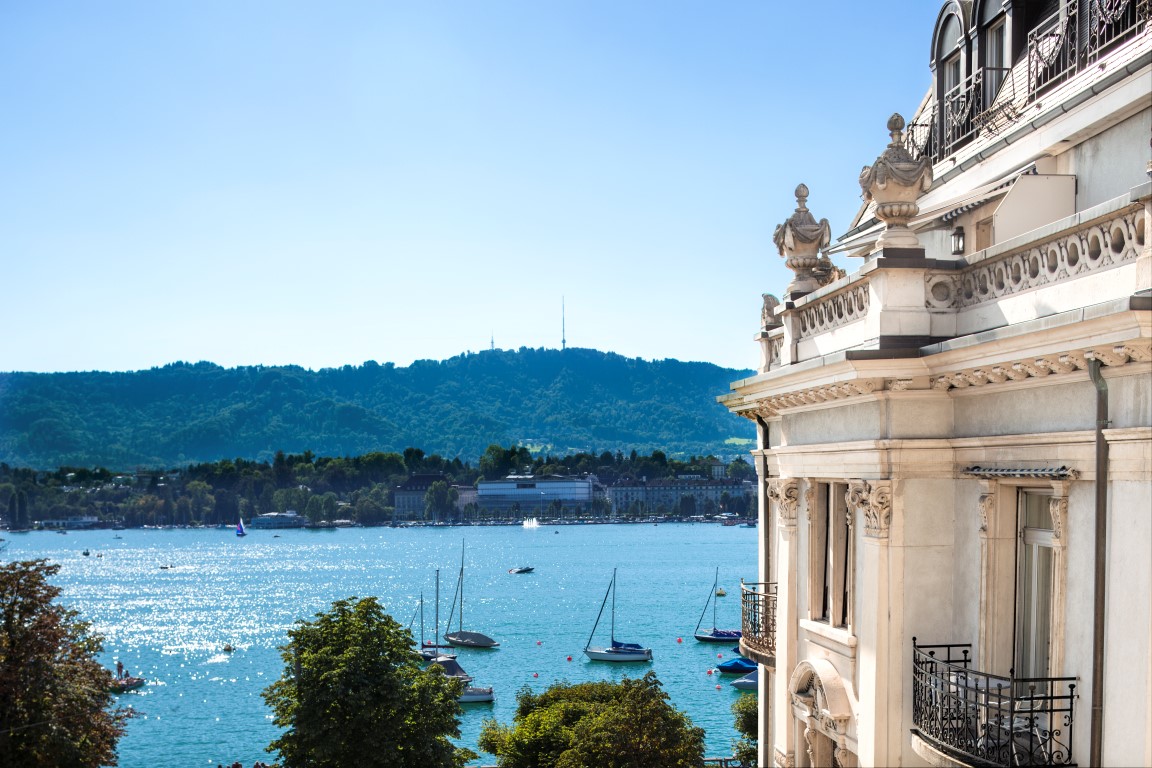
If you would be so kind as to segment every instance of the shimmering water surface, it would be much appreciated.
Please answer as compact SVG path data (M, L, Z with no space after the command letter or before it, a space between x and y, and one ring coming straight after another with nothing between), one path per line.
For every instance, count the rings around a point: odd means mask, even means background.
M9 534L6 560L44 557L63 566L57 578L64 602L79 611L105 639L104 661L111 670L119 658L132 674L147 677L148 686L118 698L143 714L131 722L118 750L122 767L204 766L271 759L264 749L278 732L259 693L283 671L278 649L294 621L327 609L334 599L374 596L420 639L419 596L425 594L426 637L433 636L435 569L440 569L441 623L446 620L465 544L464 628L485 633L502 643L497 650L459 650L459 661L479 686L495 686L495 704L465 705L459 743L474 749L484 718L511 723L518 688L543 689L552 683L637 677L653 669L676 706L707 732L707 755L727 755L736 736L730 706L741 694L727 684L732 678L706 674L720 659L734 655L729 645L698 643L692 636L718 567L727 596L719 598L718 626L739 627L739 581L756 577L756 530L708 524L499 527L253 531L241 539L230 530L144 530ZM617 664L587 661L582 652L615 566L618 570L616 638L653 647L653 663ZM606 644L609 617L606 611L597 640ZM533 574L511 575L509 567L533 565Z

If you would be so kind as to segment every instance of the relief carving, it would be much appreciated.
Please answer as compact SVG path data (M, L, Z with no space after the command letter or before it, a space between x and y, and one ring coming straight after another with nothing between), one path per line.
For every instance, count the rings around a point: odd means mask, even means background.
M795 528L797 521L797 512L799 500L799 487L797 479L777 479L769 482L768 498L777 503L779 524L785 528Z
M851 517L858 511L864 514L864 534L871 538L888 539L892 510L891 482L882 480L870 483L862 480L852 480L844 497Z
M1053 529L1053 535L1056 540L1060 541L1061 545L1065 544L1062 536L1068 510L1068 497L1052 497L1049 502L1049 510L1052 521Z
M981 535L987 536L993 516L995 512L997 501L996 494L994 492L981 495L979 501L979 509L981 521L980 528Z

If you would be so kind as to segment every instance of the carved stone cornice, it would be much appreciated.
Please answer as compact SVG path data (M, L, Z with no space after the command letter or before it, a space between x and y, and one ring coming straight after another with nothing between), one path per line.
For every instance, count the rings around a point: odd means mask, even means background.
M776 502L778 511L778 523L782 528L795 529L797 522L797 517L799 498L799 480L792 478L782 478L769 481L768 486L768 495L770 500Z
M1125 343L1057 352L1042 357L1007 361L935 375L928 379L930 389L941 392L957 389L984 387L1043 378L1066 376L1087 369L1089 360L1099 360L1106 368L1152 362L1152 339L1137 339ZM863 378L849 381L811 387L765 397L737 414L752 420L776 418L783 410L848 399L880 392L902 392L913 388L913 378Z
M774 747L773 756L774 764L776 768L795 768L795 757L794 752L783 753L780 749Z
M885 480L870 481L853 480L849 482L845 498L850 517L859 512L864 516L864 535L870 538L888 539L892 512L892 502L891 481Z
M931 389L942 391L1043 378L1051 376L1063 376L1087 369L1089 360L1097 359L1106 367L1115 367L1152 360L1152 341L1142 339L1119 345L1103 346L1050 354L1043 357L1000 363L994 365L939 374L931 379Z

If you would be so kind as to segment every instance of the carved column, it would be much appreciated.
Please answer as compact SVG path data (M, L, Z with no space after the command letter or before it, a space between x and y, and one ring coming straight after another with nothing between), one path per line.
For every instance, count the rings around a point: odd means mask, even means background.
M980 548L980 587L977 658L976 663L987 665L994 659L993 650L996 634L997 616L994 608L997 592L997 541L999 524L997 482L984 480L980 484L981 492L978 501Z
M908 223L919 211L916 201L920 194L930 188L933 182L930 158L924 157L914 161L904 145L903 129L906 123L901 115L894 113L887 123L891 141L885 150L871 166L866 166L860 174L859 181L865 201L876 203L875 216L886 224L873 252L886 249L921 249L918 237L908 228Z
M776 561L774 574L771 578L777 582L777 597L776 672L769 707L773 721L774 754L796 755L798 736L788 688L783 682L788 680L788 673L798 664L797 643L798 611L798 572L799 568L797 526L798 509L801 491L799 479L781 478L770 481L768 493L777 519L777 534L774 553ZM767 745L761 747L763 755Z

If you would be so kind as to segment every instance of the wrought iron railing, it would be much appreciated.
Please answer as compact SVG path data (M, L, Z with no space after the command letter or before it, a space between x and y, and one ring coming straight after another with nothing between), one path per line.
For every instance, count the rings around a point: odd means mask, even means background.
M978 124L976 119L984 109L983 92L983 69L975 72L946 93L943 98L943 133L942 150L945 155L951 154L954 150L974 137L978 131Z
M1069 0L1061 11L1042 21L1028 36L1027 46L1029 81L1029 98L1034 99L1042 92L1068 79L1081 70L1094 64L1112 48L1138 35L1152 20L1152 4L1145 0Z
M913 719L917 734L945 752L980 765L1013 767L1028 766L1075 765L1072 756L1073 720L1077 678L1022 678L998 676L971 669L970 644L918 645L913 637Z
M741 644L747 646L750 650L768 657L775 658L777 585L774 581L767 583L741 583L742 599L742 628Z

